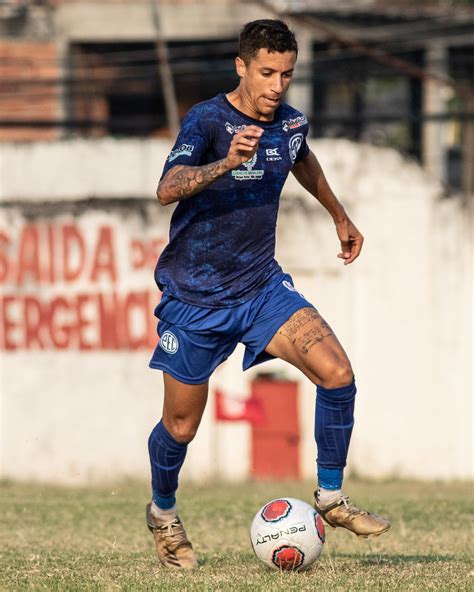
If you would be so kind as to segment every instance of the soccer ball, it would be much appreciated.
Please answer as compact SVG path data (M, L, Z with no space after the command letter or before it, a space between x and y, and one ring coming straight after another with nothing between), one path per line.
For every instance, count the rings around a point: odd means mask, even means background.
M286 497L273 500L264 505L256 514L251 525L251 543L257 558L270 567L278 570L300 571L309 568L319 557L323 549L325 538L325 529L321 517L309 504L298 499Z

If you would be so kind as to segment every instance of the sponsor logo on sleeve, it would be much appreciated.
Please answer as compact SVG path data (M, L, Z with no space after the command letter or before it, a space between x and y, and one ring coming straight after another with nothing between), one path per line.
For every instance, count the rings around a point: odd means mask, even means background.
M258 169L254 170L257 160L257 153L252 158L241 164L247 170L241 170L237 169L232 171L231 175L235 179L239 181L250 180L261 180L264 175L264 169Z
M304 125L308 124L308 121L305 115L302 115L297 117L282 121L282 127L285 132L301 127Z
M171 151L168 157L168 162L170 162L182 155L191 156L194 149L194 145L188 144L182 144L182 145L175 149Z
M304 139L303 134L299 133L292 136L289 141L289 151L290 157L292 164L294 164L299 150L300 149Z

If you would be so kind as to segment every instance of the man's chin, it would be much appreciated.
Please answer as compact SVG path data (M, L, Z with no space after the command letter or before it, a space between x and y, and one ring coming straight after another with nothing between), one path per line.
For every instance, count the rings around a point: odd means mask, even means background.
M268 116L274 114L274 113L279 106L279 103L274 106L264 103L260 105L260 107L259 112L263 115Z
M262 106L265 110L265 112L269 112L271 113L273 112L279 107L280 103L280 102L273 103L273 104L264 100L260 103L262 103Z

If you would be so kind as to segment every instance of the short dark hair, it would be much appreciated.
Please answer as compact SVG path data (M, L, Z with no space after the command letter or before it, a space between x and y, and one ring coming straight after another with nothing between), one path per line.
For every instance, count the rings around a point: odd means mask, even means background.
M238 54L241 59L247 64L255 57L260 49L264 48L271 52L276 52L283 53L289 51L293 51L298 53L298 46L295 36L286 23L280 20L264 19L248 22L243 28L240 34Z

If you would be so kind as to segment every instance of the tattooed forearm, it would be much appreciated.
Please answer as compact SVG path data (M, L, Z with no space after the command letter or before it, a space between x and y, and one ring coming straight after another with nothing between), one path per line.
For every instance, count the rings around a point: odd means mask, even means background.
M157 196L162 204L167 204L187 198L199 192L230 170L225 159L202 166L196 167L179 165L173 168L168 172L160 183L157 190Z

